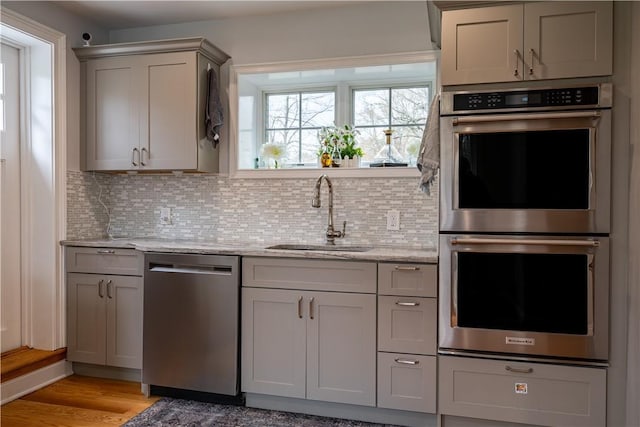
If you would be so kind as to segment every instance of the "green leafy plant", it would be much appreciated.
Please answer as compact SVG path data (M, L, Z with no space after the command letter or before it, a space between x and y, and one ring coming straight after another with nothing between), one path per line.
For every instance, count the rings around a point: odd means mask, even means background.
M340 156L343 158L347 157L352 159L356 156L362 157L364 153L361 148L356 146L357 144L356 138L359 133L360 132L351 125L346 124L340 127L334 126L322 128L319 133L320 145L318 153L320 156L327 146L327 151L332 152L336 144L340 152Z

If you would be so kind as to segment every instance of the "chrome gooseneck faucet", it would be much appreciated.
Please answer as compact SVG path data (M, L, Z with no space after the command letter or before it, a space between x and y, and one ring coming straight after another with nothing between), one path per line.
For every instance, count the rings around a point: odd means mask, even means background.
M313 208L321 208L320 191L323 178L327 183L329 196L328 203L328 223L326 235L327 244L335 245L335 238L341 238L345 237L346 221L343 222L343 227L342 231L335 231L333 223L333 189L331 181L326 174L322 174L317 180L315 185L314 196L311 204Z

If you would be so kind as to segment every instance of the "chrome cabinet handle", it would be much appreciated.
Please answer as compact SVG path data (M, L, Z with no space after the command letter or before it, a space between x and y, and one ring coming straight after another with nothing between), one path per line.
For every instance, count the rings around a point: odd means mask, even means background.
M114 298L112 296L110 285L112 285L112 280L108 280L106 284L107 295L109 299L110 299Z
M534 70L533 68L534 60L534 56L535 52L533 48L530 49L531 60L529 70L529 75L533 75Z
M136 158L136 152L140 151L137 149L139 148L133 148L132 155L132 162L131 162L133 166L138 166L138 165L135 160Z
M102 286L104 282L104 280L100 280L98 283L98 293L100 298L103 298L104 296L103 289L102 291Z
M302 304L303 298L302 296L298 298L298 316L301 320L303 316L302 313Z
M310 319L314 319L313 308L314 297L312 297L309 302L309 313Z
M518 49L514 49L514 52L516 60L516 66L513 73L514 77L518 77L519 73L518 74L518 69L519 53Z
M505 365L505 370L510 371L508 372L521 373L528 374L533 372L533 368L515 368L511 366L507 365L506 367Z
M148 153L148 151L145 146L141 150L140 159L140 163L142 166L146 166L146 164L144 160L145 156L144 157L145 152ZM147 157L149 157L148 154Z
M105 249L101 250L98 250L97 253L100 254L115 254L115 250Z
M420 267L416 266L404 266L396 265L394 269L397 271L419 271L420 269Z
M399 306L410 306L415 307L420 305L420 303L418 302L405 302L397 301L395 304Z
M395 358L395 362L399 364L412 365L418 365L420 361L416 360L411 360L407 359Z

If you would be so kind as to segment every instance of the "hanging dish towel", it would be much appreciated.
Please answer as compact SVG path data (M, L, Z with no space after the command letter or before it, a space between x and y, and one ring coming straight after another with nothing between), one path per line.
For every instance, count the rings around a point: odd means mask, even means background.
M223 124L223 111L219 96L217 77L214 69L209 69L207 77L207 94L205 114L205 126L207 139L212 142L214 148L216 148L220 140L220 129Z
M436 176L439 168L440 156L440 111L439 94L436 94L432 100L417 159L417 167L421 173L421 176L419 185L422 191L429 195L431 194L431 187L435 181Z

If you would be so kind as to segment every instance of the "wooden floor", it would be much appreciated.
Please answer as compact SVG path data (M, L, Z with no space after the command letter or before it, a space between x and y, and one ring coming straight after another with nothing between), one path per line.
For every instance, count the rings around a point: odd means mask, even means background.
M35 349L24 346L13 350L2 353L0 360L0 382L8 381L39 369L65 359L66 353L66 348L50 351Z
M157 401L157 397L146 398L141 392L140 383L93 378L73 375L14 401L3 405L0 409L0 426L5 427L42 426L61 426L70 427L119 426Z

